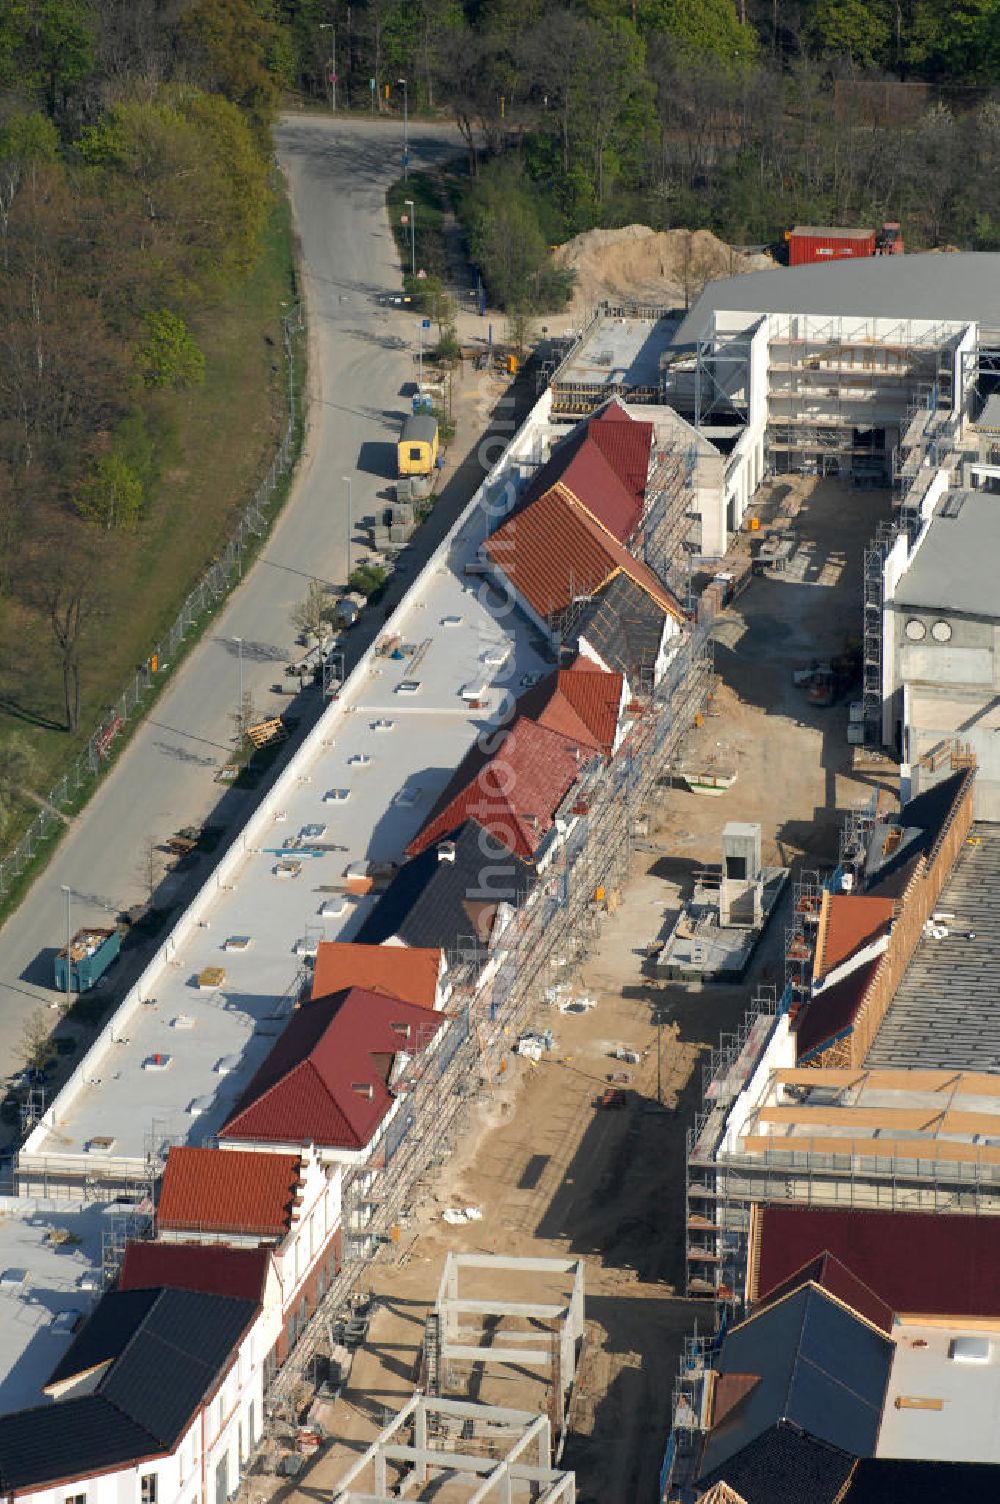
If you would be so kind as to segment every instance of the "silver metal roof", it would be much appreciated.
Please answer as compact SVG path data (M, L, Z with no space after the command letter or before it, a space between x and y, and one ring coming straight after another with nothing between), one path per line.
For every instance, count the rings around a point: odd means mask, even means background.
M923 608L994 618L1000 617L1000 595L997 588L996 561L1000 554L1000 495L979 491L952 491L946 492L937 505L930 523L894 593L895 608Z
M746 311L748 316L766 313L897 318L919 318L1000 326L1000 253L926 253L910 255L869 257L751 273L709 283L679 328L675 343L689 343L709 333L716 310Z

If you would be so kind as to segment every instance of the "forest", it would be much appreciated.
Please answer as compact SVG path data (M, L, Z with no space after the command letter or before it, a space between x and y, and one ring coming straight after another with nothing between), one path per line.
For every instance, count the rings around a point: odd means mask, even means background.
M213 479L192 456L210 453L254 400L253 444L226 478L247 486L272 437L280 395L278 306L292 299L290 234L275 176L270 129L281 107L348 110L398 120L403 109L455 123L462 146L455 197L473 255L495 300L509 307L552 306L568 291L550 271L548 247L592 226L708 227L737 245L775 245L793 222L902 223L907 247L1000 248L1000 0L3 0L0 24L0 821L59 764L58 738L71 746L101 709L103 682L92 666L105 643L108 680L132 668L140 649L121 624L148 643L224 535L226 510L208 511Z

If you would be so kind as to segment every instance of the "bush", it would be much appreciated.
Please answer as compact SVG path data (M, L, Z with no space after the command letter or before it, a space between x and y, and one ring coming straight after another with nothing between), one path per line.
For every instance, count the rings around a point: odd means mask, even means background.
M140 516L144 498L142 481L120 453L113 451L96 459L74 499L76 508L85 521L106 530L126 530L135 526Z
M202 384L204 380L205 363L203 354L184 320L167 309L147 313L143 320L145 332L144 338L137 350L137 358L146 384L153 387L182 389Z
M384 586L387 578L387 571L379 565L365 563L359 566L352 571L348 581L349 590L363 595L368 599Z

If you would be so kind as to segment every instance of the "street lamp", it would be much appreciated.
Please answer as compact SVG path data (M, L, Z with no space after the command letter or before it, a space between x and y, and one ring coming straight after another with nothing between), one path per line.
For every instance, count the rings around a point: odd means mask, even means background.
M241 744L245 732L244 719L244 690L243 667L243 639L235 636L234 640L238 649L238 676L239 690L237 720L237 737Z
M414 201L408 199L403 202L410 212L411 250L411 274L415 279L415 208Z
M404 112L403 149L402 160L404 181L408 180L408 80L401 78L396 82L403 87L404 95Z
M336 28L334 23L320 23L319 30L331 30L331 53L329 65L329 77L331 100L331 112L336 114L336 85L337 81L336 74Z
M68 1007L71 988L72 948L71 898L72 890L68 885L62 884L61 889L66 895L66 999Z
M347 488L347 579L349 584L351 572L352 526L352 478L345 474L342 478Z

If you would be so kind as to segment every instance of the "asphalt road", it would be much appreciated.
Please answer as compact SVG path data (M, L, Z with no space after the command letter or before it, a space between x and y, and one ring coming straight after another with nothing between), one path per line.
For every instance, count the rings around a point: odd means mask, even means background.
M289 116L276 131L279 159L287 177L300 235L310 334L310 433L292 495L262 555L169 687L17 911L0 931L0 1074L21 1065L18 1049L26 1019L58 999L50 985L54 950L66 940L66 885L71 889L70 924L109 923L115 914L148 898L149 849L183 825L201 822L219 807L228 824L243 823L253 795L225 792L214 776L232 751L240 681L240 652L235 639L242 639L242 675L258 713L276 713L290 703L272 693L296 647L289 614L314 577L341 586L346 577L348 487L343 477L350 475L354 523L375 510L376 496L394 474L395 434L409 405L405 388L413 380L417 322L413 314L379 305L380 293L399 291L400 273L384 207L385 188L400 172L401 137L398 124ZM410 124L410 166L415 167L453 155L462 147L458 135L445 128ZM170 899L170 877L158 890L157 902Z

